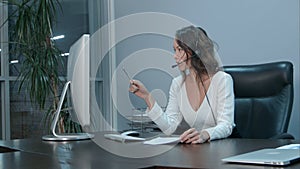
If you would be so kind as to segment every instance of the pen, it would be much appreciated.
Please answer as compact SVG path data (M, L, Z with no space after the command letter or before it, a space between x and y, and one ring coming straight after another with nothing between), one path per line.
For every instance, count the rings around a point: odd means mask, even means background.
M132 80L128 74L124 67L122 69L125 74L130 81Z
M135 85L134 84L133 80L132 80L127 72L123 66L122 70L123 68L123 71L129 80L131 85ZM133 93L135 93L138 89L133 90L135 91L130 91Z

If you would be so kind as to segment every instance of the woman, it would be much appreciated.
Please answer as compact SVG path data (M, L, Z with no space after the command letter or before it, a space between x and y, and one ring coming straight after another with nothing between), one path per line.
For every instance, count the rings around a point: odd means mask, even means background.
M139 97L145 100L148 107L146 111L147 115L152 119L165 134L169 135L173 133L181 122L185 120L190 128L181 134L180 138L182 143L202 143L213 140L228 137L231 133L234 126L234 101L233 82L230 75L220 70L220 66L217 60L216 53L213 41L207 35L203 29L192 26L188 26L177 31L173 44L174 52L174 58L179 69L183 74L173 79L170 89L168 105L164 113L145 87L139 80L132 80L129 90Z

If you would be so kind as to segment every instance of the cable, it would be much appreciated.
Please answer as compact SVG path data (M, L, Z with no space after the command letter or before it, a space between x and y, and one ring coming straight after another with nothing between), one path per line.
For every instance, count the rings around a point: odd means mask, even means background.
M207 101L212 113L213 119L216 126L217 124L216 119L214 113L214 112L211 106L209 99L207 95L207 91L204 85L204 83L201 76L200 77L201 84L204 89L205 96Z

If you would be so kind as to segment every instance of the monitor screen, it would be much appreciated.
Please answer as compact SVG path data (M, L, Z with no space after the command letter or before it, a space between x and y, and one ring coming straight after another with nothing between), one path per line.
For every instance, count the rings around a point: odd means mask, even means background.
M67 80L71 82L70 86L71 96L71 104L74 111L71 111L72 120L79 123L84 127L90 125L90 115L89 111L90 107L89 101L90 97L89 98L90 90L90 77L89 73L90 69L89 42L89 35L84 33L70 48L67 68L68 66Z

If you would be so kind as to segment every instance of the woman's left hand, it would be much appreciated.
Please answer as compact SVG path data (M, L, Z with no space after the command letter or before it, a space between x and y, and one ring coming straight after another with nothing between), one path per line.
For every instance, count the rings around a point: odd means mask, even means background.
M193 143L191 144L203 143L209 140L210 138L209 134L205 131L201 131L200 133L194 128L192 128L188 130L183 133L180 137L181 142L184 143Z

